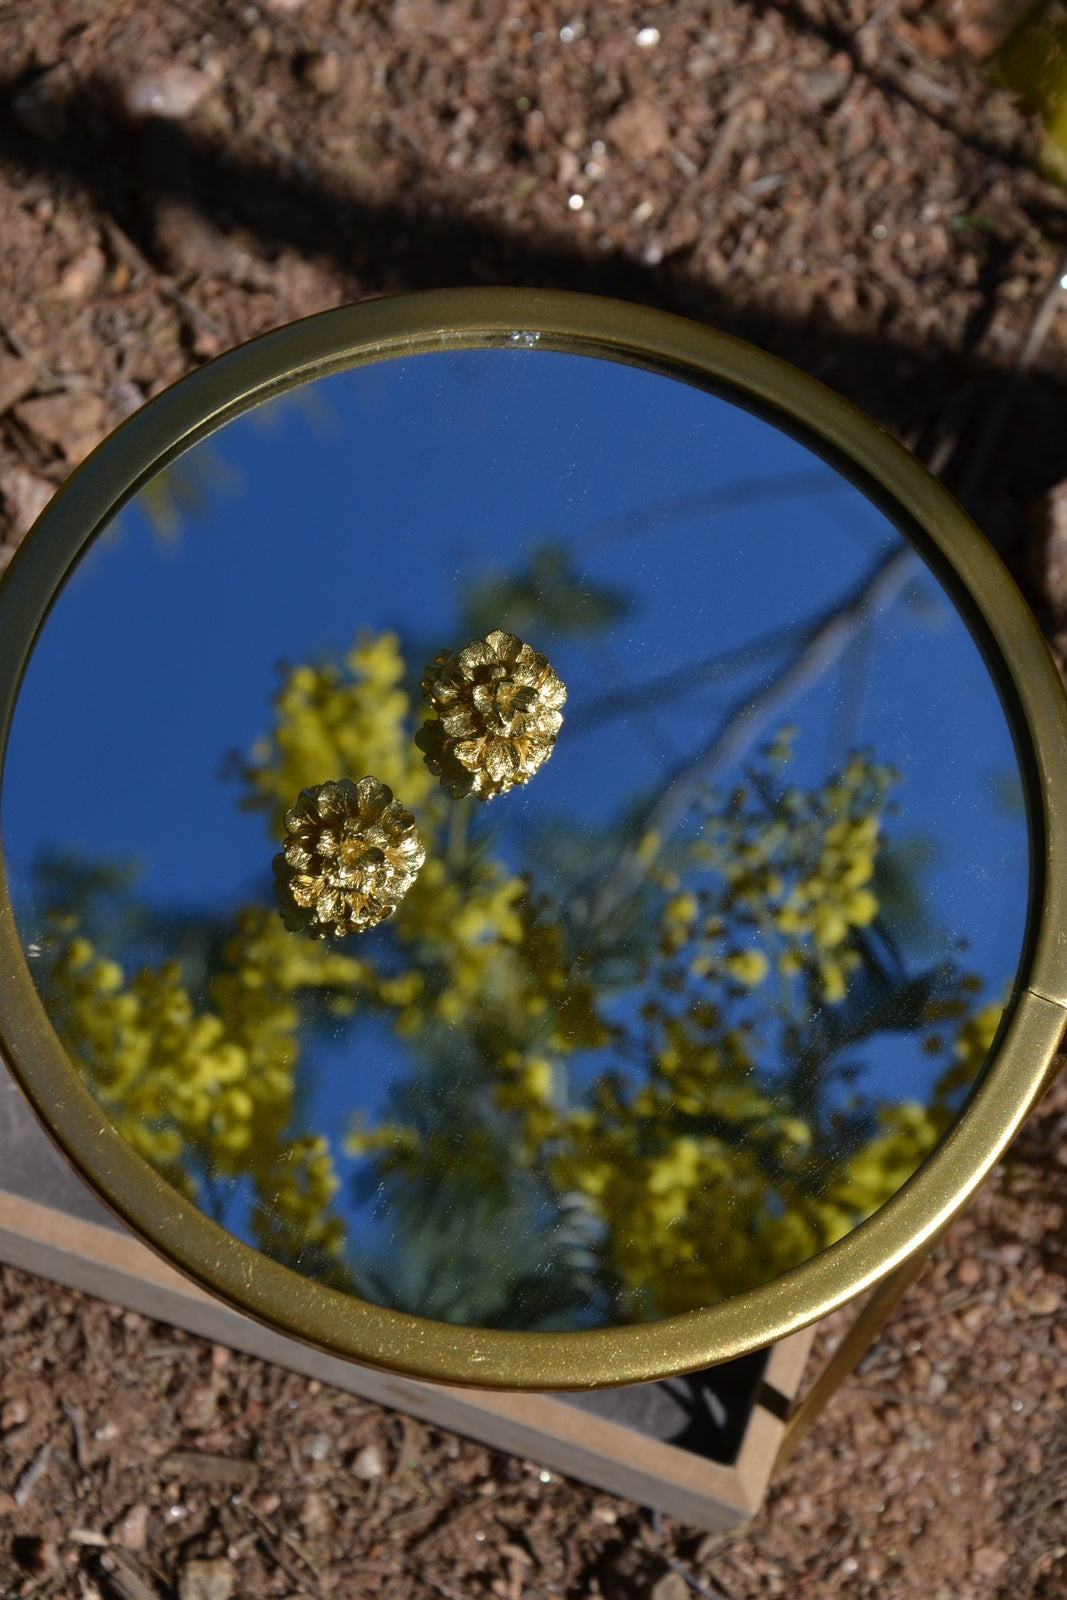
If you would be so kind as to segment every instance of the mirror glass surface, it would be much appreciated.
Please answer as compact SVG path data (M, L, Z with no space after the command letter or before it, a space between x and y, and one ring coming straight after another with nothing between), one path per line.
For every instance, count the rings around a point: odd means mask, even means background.
M700 1308L777 1277L856 1227L899 1188L951 1124L989 1052L1020 955L1028 893L1027 833L1016 754L995 687L957 607L887 514L814 450L729 397L639 368L533 346L397 356L303 384L229 422L157 475L96 539L65 584L35 646L18 702L2 781L2 845L27 959L60 1040L102 1107L138 1153L225 1229L300 1272L383 1305L463 1324L540 1330L618 1325ZM414 817L426 859L392 916L372 929L322 938L284 927L271 880L288 813L304 788L372 776ZM428 715L420 684L428 662L502 629L544 656L567 689L556 745L529 781L489 798L445 792L414 739ZM485 704L464 758L489 760ZM478 696L452 658L449 694ZM528 692L507 715L537 715Z

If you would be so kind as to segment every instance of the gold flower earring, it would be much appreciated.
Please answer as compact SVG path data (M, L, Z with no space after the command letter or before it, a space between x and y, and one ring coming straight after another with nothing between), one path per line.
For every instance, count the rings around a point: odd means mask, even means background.
M544 656L510 633L497 629L457 651L444 650L427 667L421 687L434 715L414 737L427 765L450 797L457 799L472 795L485 802L530 779L550 756L562 722L561 712L567 690Z
M390 916L411 887L426 857L413 815L396 801L390 788L369 775L356 782L344 779L303 790L284 820L286 835L283 850L273 858L275 893L285 927L317 937L367 931Z

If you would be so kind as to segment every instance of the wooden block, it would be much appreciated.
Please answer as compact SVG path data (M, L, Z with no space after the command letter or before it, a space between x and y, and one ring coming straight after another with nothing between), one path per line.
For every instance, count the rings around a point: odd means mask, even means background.
M753 1371L751 1405L734 1459L723 1463L654 1435L656 1406L642 1403L662 1398L667 1385L643 1385L576 1396L490 1392L422 1382L358 1366L273 1332L223 1304L170 1266L113 1218L52 1147L10 1077L0 1069L0 1260L23 1269L394 1408L712 1531L725 1530L749 1518L762 1502L784 1426L784 1416L797 1391L812 1337L807 1329L770 1350L761 1374ZM644 1426L632 1424L643 1412Z

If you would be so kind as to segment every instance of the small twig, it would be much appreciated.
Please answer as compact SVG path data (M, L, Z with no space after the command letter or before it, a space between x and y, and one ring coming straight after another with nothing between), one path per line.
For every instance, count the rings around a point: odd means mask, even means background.
M446 1600L469 1600L468 1596L463 1595L459 1590L439 1579L424 1571L421 1576L425 1582Z
M0 331L14 354L31 368L36 377L36 388L38 392L44 393L71 388L71 380L54 373L43 364L26 343L7 323L0 324ZM13 399L10 404L16 403Z
M165 1469L174 1476L181 1479L217 1483L239 1488L250 1488L258 1479L258 1468L255 1462L244 1459L203 1453L192 1451L186 1452L173 1452L165 1458L162 1464Z
M40 1448L20 1476L16 1484L13 1495L16 1506L21 1509L26 1504L47 1467L52 1453L52 1444L48 1440Z
M145 1353L140 1359L146 1364L158 1362L170 1363L185 1353L185 1347L174 1343L156 1345Z
M314 1600L324 1600L322 1589L322 1577L296 1541L284 1533L278 1534L256 1510L242 1500L241 1508L255 1525L257 1537L266 1554L297 1587L314 1596ZM311 1585L289 1562L278 1547L280 1539L291 1545L297 1556L312 1573L316 1581L316 1586Z
M311 166L293 151L266 134L259 134L257 138L257 143L294 171L310 186L315 180L315 175Z
M886 609L920 568L911 545L899 547L883 559L851 597L830 609L813 626L790 662L765 687L732 706L706 747L674 774L635 831L635 842L625 848L588 905L584 922L591 931L601 926L641 883L660 850L705 787L744 756L759 735L793 698L818 682L857 633Z
M262 1528L257 1529L256 1536L265 1554L289 1579L299 1591L311 1594L315 1600L325 1600L320 1588L309 1583L285 1557L275 1542L271 1540Z
M187 317L213 336L221 340L226 340L225 332L218 322L181 292L171 280L161 277L159 281L160 291L165 298L169 298Z
M158 273L139 248L115 220L112 216L105 213L101 219L108 241L115 255L132 271L154 279L158 277Z
M735 1594L717 1578L714 1588L695 1574L680 1560L663 1552L663 1558L671 1569L678 1574L693 1591L708 1600L735 1600Z
M120 1549L113 1547L100 1557L98 1564L99 1571L107 1586L113 1590L120 1600L159 1600L157 1592L145 1583L132 1559Z
M954 1418L958 1418L961 1414L958 1406L918 1394L912 1391L899 1392L891 1388L872 1384L859 1383L850 1381L847 1386L848 1392L865 1394L887 1401L902 1407L917 1405L938 1410Z
M714 656L710 656L634 685L625 685L589 702L570 719L570 738L609 719L630 714L691 693L743 670L763 665L769 656L795 646L802 638L803 629L795 625L777 630L751 642Z
M663 1534L663 1523L662 1512L657 1508L652 1508L651 1525L656 1538L655 1552L675 1572L679 1575L694 1592L701 1595L706 1600L737 1600L734 1595L727 1586L713 1588L698 1576L685 1564L662 1548Z
M93 1462L93 1451L86 1433L83 1415L78 1407L62 1402L62 1409L71 1425L75 1443L75 1461L81 1471L88 1471Z
M197 306L180 291L172 278L156 269L134 242L111 216L104 215L103 224L114 253L133 271L146 275L156 283L161 294L172 301L185 315L215 337L224 341L226 337L225 330L207 313Z
M1067 1361L1067 1352L1062 1351L1052 1343L1051 1339L1043 1344L1036 1340L1030 1338L1017 1330L1013 1330L1013 1341L1022 1347L1050 1360L1054 1363Z
M242 1412L228 1422L201 1434L198 1441L201 1451L215 1451L243 1427L258 1419L262 1412L261 1402L253 1401Z
M1067 250L1058 261L1051 280L1036 307L1020 346L1009 377L1000 386L970 449L954 490L956 497L965 502L971 498L980 484L989 465L993 448L998 441L1015 401L1022 379L1033 365L1051 328L1067 284Z
M6 368L0 376L0 418L4 415L22 400L34 392L39 380L38 370L29 362L19 357L17 362Z
M959 94L949 86L939 82L928 74L914 67L907 70L904 77L905 87L920 95L925 94L942 106L951 109L959 104Z
M634 727L657 762L674 763L678 757L677 747L656 713L654 705L647 708L636 702L633 707L636 713L633 719ZM594 637L585 643L604 682L625 682L624 665L607 642ZM602 697L598 704L603 708L608 697Z
M855 31L852 36L854 43L859 41L869 33L880 27L900 5L900 0L879 0L879 3L868 17Z
M742 509L791 499L799 495L833 494L841 491L842 479L831 476L825 467L801 469L769 478L762 475L674 496L624 512L607 516L578 531L571 543L571 556L594 553L617 540L643 536L660 530L669 523L708 517L722 517Z
M1024 1524L1054 1507L1063 1503L1064 1499L1064 1491L1060 1489L1055 1489L1052 1494L1040 1500L1028 1508L1020 1512L1016 1512L1012 1519L1012 1527L1015 1531Z
M958 426L950 426L942 429L935 440L924 463L932 475L940 478L957 447L959 438Z
M5 323L0 323L0 331L14 354L21 359L35 366L38 364L29 348L12 327Z
M322 1584L323 1575L312 1560L299 1539L284 1528L272 1528L266 1518L261 1515L255 1507L241 1502L252 1519L264 1526L272 1539L282 1539L301 1560L315 1579Z

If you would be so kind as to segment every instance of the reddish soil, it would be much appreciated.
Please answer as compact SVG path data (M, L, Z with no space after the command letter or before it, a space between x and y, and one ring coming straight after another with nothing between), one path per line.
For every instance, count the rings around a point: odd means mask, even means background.
M821 376L937 463L1017 573L1051 634L1067 620L1067 581L1043 554L1048 492L1067 477L1067 315L1054 315L1036 363L1008 377L1067 241L1067 196L1033 174L1036 129L987 84L971 53L994 6L870 6L867 0L685 0L582 11L541 0L265 0L246 5L218 0L11 0L0 8L0 535L10 550L72 465L143 400L219 350L282 321L369 294L457 283L552 284L663 305L741 334ZM1067 1347L1064 1233L1067 1091L1048 1100L777 1484L763 1513L736 1537L712 1538L281 1371L8 1270L0 1274L0 1595L91 1596L502 1596L506 1600L858 1595L886 1600L1047 1600L1067 1594ZM181 1461L180 1452L231 1459L231 1482ZM983 430L1006 396L1007 424L992 438Z

